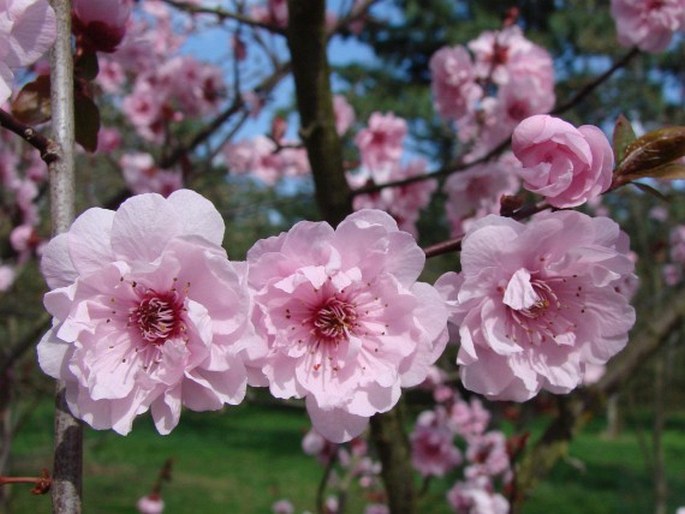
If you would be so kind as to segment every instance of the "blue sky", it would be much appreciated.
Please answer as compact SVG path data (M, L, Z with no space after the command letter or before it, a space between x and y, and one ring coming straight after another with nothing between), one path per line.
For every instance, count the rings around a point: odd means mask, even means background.
M200 60L209 61L220 66L229 61L230 43L230 32L224 28L206 28L193 35L184 46L184 52L197 56ZM265 133L269 130L274 111L289 107L294 99L294 86L291 77L287 77L274 91L272 101L256 119L249 119L237 134L237 140ZM348 64L354 62L362 62L366 64L375 60L375 55L368 45L363 45L353 38L344 40L340 37L334 37L329 46L329 59L332 64ZM273 46L279 56L287 59L287 50L284 37L265 34L264 39ZM345 9L350 5L350 0L329 0L327 9L338 13L341 6ZM248 46L248 59L245 68L248 75L251 66L258 70L262 63L254 58L254 51L252 55ZM378 16L390 16L390 11L381 3L374 8L374 14ZM295 120L291 120L288 137L294 137L298 127L293 125ZM229 77L227 84L231 83L230 75ZM332 88L336 89L335 82Z

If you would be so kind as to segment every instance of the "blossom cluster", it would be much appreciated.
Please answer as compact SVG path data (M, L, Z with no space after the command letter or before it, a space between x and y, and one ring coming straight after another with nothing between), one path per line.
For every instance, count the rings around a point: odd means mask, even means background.
M409 234L402 232L385 212L365 210L350 216L335 229L324 223L301 222L288 233L258 242L248 253L247 263L229 261L221 245L224 232L223 220L209 201L189 190L177 190L166 199L155 193L138 195L125 202L116 212L93 207L80 216L68 232L55 237L45 249L41 268L51 289L44 302L56 322L37 347L42 370L67 382L67 400L73 413L96 428L112 428L123 435L131 430L134 417L149 410L159 433L168 433L177 425L182 405L196 411L213 410L243 401L247 385L268 385L274 397L303 398L317 431L333 441L346 441L362 432L372 414L389 410L398 401L401 388L421 383L446 344L447 309L434 287L417 280L424 263L423 253Z
M73 413L93 426L128 434L137 415L150 411L159 433L169 433L178 423L182 406L197 411L214 410L243 401L247 386L267 386L274 397L302 399L316 431L333 442L348 441L363 432L371 416L390 410L398 401L402 389L424 383L448 342L448 318L460 326L461 345L458 358L465 387L493 398L526 400L542 389L565 393L580 384L588 364L603 364L624 346L635 315L628 302L632 265L625 236L611 220L565 211L537 215L529 225L492 215L474 222L463 240L462 274L447 273L434 286L418 280L426 257L413 238L383 211L366 209L350 215L335 228L324 222L300 222L286 233L259 241L248 252L246 262L230 262L221 246L225 228L221 216L208 200L189 190L177 190L166 199L155 192L133 196L115 212L94 207L81 214L68 232L56 236L43 250L42 271L51 289L44 302L55 323L38 345L39 362L46 373L67 382L67 400ZM435 428L442 415L430 414L421 419L415 438L444 450L453 465L462 460ZM440 465L425 464L423 473L440 474Z
M391 113L383 114L375 111L369 118L368 126L359 131L354 140L360 154L361 168L347 174L348 183L353 190L367 186L371 186L426 175L428 171L428 164L425 160L416 158L407 162L402 161L407 130L407 121ZM402 230L418 235L416 224L421 210L429 204L433 194L437 189L437 181L429 179L397 187L385 188L373 193L355 195L353 202L354 209L373 208L384 210L393 216Z
M669 45L675 33L685 31L685 1L681 0L611 0L611 14L615 21L619 43L624 46L636 46L643 51L655 53L664 51Z
M475 159L483 155L510 136L511 132L518 123L531 115L549 112L555 103L553 65L551 56L546 50L527 39L518 25L511 25L499 31L486 31L465 46L443 47L431 57L430 64L434 105L438 114L445 119L456 122L460 141L474 145L467 158Z
M497 490L507 487L513 477L507 440L503 433L489 428L491 415L478 398L465 399L447 382L444 372L436 368L424 385L432 392L437 405L433 409L422 412L418 417L410 437L412 466L424 477L457 476L457 480L447 493L447 502L455 513L462 514L480 512L505 513L509 511L508 501Z

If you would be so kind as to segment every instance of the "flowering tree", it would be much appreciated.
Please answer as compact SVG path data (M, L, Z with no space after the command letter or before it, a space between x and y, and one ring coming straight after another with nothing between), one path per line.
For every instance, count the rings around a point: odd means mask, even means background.
M4 392L12 388L9 371L23 352L37 344L38 365L58 382L52 491L54 512L80 512L82 426L128 434L138 417L149 412L160 435L170 433L181 421L182 410L211 411L243 402L248 388L265 387L274 398L299 401L314 427L303 442L304 450L347 479L329 484L338 496L318 499L318 512L342 512L348 480L356 479L375 495L366 512L415 513L419 501L413 478L459 473L445 500L457 513L518 511L531 487L548 471L585 418L621 387L685 316L685 301L677 288L650 326L628 338L641 303L636 272L643 256L631 250L625 205L651 203L651 198L625 199L628 187L663 195L642 179L668 181L684 176L685 131L674 118L646 131L611 112L574 124L585 102L633 62L683 43L684 2L613 1L605 13L626 52L575 90L556 78L555 53L530 39L527 29L545 21L531 13L489 5L501 19L473 37L437 38L429 31L408 67L380 79L396 83L398 99L407 94L423 99L394 112L364 105L374 94L351 66L338 68L336 78L350 87L333 96L328 45L337 38L365 40L390 60L396 59L392 17L399 12L407 30L420 21L409 2L356 1L328 7L324 1L219 2L152 0L136 4L127 0L90 1L0 0L0 120L2 126L0 155L8 247L0 273L0 288L10 294L38 256L46 287L44 323L5 353L0 374ZM544 391L565 396L558 416L538 442L506 436L490 424L490 414L479 399L524 402ZM257 213L239 216L229 210L242 194L277 199L294 193L319 214L272 209L259 230L239 250L222 248L226 232L240 232ZM663 277L648 268L646 295L680 283L682 233L675 228ZM225 42L215 63L198 59L183 46L206 32L221 31ZM408 432L401 399L407 388L422 388L434 401ZM285 78L293 77L295 109L273 107ZM41 210L45 183L49 184L53 238L47 241ZM140 512L160 512L161 477L151 494L138 502ZM243 130L251 117L270 116L268 133L250 137ZM450 17L473 20L477 5L447 10ZM428 269L425 260L449 254L449 264ZM674 93L667 83L659 92L666 106ZM545 14L554 19L567 7L549 5ZM274 512L293 512L285 499L274 505ZM74 170L85 187L74 195ZM51 65L38 60L51 47ZM75 218L75 201L85 209Z

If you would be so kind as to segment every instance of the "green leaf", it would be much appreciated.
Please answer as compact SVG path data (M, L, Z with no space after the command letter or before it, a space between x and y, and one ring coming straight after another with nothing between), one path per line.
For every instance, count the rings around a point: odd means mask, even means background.
M92 153L96 151L98 139L98 133L100 126L100 116L98 108L91 98L76 90L75 99L75 140L86 150Z
M50 95L50 77L46 75L40 75L33 81L25 85L18 94L11 106L13 116L18 120L29 125L34 125L42 123L49 120L51 116Z
M612 145L615 159L617 163L621 162L625 156L628 146L635 141L637 137L628 118L621 114L616 121L614 128Z
M625 156L619 163L614 173L621 183L626 183L638 178L648 177L665 179L674 177L669 176L677 171L664 168L685 155L685 127L675 126L649 132L628 145Z

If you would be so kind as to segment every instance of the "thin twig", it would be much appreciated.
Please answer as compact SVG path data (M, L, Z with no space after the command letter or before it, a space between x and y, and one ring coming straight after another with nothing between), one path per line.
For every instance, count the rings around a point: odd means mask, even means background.
M59 152L54 142L50 139L44 136L32 127L19 121L6 111L0 109L0 125L14 133L30 144L39 151L42 159L47 165L59 158Z
M179 10L192 14L204 14L216 16L220 20L230 19L238 22L242 24L265 29L275 34L281 35L285 35L285 29L274 25L256 20L248 16L239 13L226 10L219 7L205 7L198 5L182 2L175 0L162 0L167 4L172 6Z

